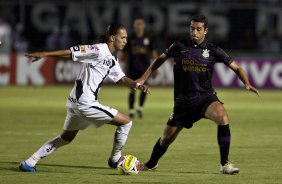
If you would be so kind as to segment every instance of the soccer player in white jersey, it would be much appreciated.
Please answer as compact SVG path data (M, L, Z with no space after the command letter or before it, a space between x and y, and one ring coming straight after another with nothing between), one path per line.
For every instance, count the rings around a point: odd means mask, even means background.
M80 129L81 131L90 125L92 125L97 128L107 123L117 126L114 138L112 151L108 163L111 168L116 168L119 159L121 155L122 148L124 147L127 137L132 125L132 122L129 117L117 111L117 110L103 105L98 102L98 95L101 85L106 77L112 79L115 83L119 83L135 89L139 89L144 92L149 93L149 90L147 86L139 84L127 77L125 75L121 69L116 57L114 55L118 50L122 50L125 46L127 42L127 32L124 26L120 24L112 24L107 27L106 35L103 38L100 43L93 45L88 45L74 46L67 50L62 50L46 52L42 52L26 53L26 56L33 62L41 58L50 56L59 57L71 57L73 61L82 63L80 71L74 86L67 101L67 108L68 108L63 131L62 133L47 142L29 158L21 163L19 167L21 171L30 172L36 172L35 166L40 159L49 155L62 146L69 144L75 137Z

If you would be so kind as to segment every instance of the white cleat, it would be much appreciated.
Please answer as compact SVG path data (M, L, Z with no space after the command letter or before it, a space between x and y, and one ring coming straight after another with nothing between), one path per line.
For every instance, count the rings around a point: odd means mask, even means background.
M238 174L239 172L239 168L233 167L235 166L231 163L229 162L224 165L225 166L220 165L220 172L223 174Z

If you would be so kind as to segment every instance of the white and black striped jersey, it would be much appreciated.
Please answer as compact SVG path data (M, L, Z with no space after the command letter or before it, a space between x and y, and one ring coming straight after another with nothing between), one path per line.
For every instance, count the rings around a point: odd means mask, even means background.
M97 102L98 94L101 86L106 77L109 77L115 83L125 76L119 64L117 59L112 55L106 43L101 43L93 45L86 45L74 46L70 48L72 55L73 62L74 61L82 62L80 72L77 77L75 84L69 96L67 106L89 105L90 106L95 102Z

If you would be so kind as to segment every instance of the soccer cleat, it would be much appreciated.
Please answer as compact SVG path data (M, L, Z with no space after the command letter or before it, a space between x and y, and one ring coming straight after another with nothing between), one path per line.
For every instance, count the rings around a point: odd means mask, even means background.
M109 167L114 169L118 167L117 166L118 162L116 162L114 163L109 157L108 163Z
M231 163L230 162L226 163L226 164L222 166L221 164L220 167L220 172L223 174L235 174L239 173L239 168L233 167L235 166Z
M143 114L141 110L137 110L137 114L139 119L142 119L143 118Z
M134 113L129 113L130 120L131 119L135 118L134 117Z
M143 171L152 171L157 169L158 165L157 163L154 167L150 168L147 167L146 164L142 163L141 166L140 170Z
M19 167L20 171L27 172L36 172L36 168L34 167L29 166L25 161L21 163Z

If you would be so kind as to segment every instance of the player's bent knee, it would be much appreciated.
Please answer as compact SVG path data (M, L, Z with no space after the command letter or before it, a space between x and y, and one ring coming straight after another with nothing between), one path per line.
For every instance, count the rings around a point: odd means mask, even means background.
M110 123L111 124L118 126L130 123L131 122L132 122L130 118L128 116L118 112L119 113L115 116L114 117Z
M121 126L129 127L132 127L132 121L129 121L129 122Z
M220 125L227 125L228 123L228 119L227 115L222 115L218 117L216 121L217 124Z

